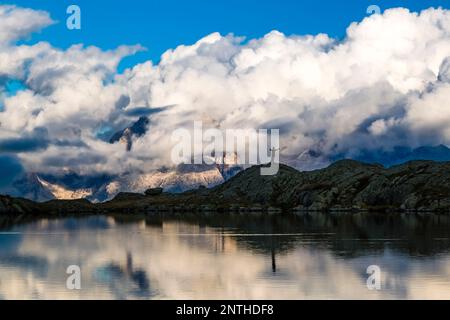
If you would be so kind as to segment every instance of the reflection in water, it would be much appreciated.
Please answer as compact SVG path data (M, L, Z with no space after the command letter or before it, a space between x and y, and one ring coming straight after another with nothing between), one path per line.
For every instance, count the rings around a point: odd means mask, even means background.
M403 299L450 299L450 217L441 215L372 214L313 214L309 215L277 217L268 215L194 215L181 218L162 216L101 216L77 219L73 218L16 223L5 220L1 221L0 246L0 298L7 299L311 299L353 298L360 299L396 298ZM82 290L72 291L66 289L66 267L76 264L82 268ZM366 286L368 265L379 265L382 271L382 291L369 291Z
M141 269L135 269L133 266L133 260L131 252L127 252L126 259L126 265L124 268L119 264L112 262L105 266L101 266L94 271L96 280L109 286L110 290L116 293L116 298L125 299L129 296L133 296L145 298L151 296L149 282L146 271Z

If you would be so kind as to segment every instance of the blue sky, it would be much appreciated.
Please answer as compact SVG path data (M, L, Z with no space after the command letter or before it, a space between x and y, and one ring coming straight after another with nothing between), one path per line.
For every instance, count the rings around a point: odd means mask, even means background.
M108 49L124 44L141 44L146 47L147 51L125 59L120 68L121 69L149 59L157 62L162 52L181 44L190 44L210 33L218 31L223 34L232 33L249 38L261 37L268 32L275 29L287 34L315 34L323 32L337 38L342 38L349 23L360 20L367 15L366 11L369 5L378 5L382 10L393 7L404 6L416 11L433 6L450 7L449 1L441 0L422 1L414 0L357 0L333 1L329 0L315 1L285 0L270 1L264 0L195 0L191 1L157 0L129 0L125 1L109 0L13 0L2 2L21 6L45 10L51 13L52 18L60 22L46 29L40 34L34 36L30 41L47 40L57 47L66 48L73 44L82 43ZM82 31L70 31L65 27L66 9L69 4L78 4L82 11Z

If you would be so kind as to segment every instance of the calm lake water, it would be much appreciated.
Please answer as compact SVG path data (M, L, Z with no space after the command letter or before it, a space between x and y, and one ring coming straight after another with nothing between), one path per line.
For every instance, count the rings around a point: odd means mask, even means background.
M441 215L387 214L312 214L280 217L264 215L221 215L177 217L149 216L100 216L81 218L47 219L31 222L0 220L0 299L353 299L450 299L450 217ZM72 264L81 267L81 290L67 290L66 285L66 268ZM369 276L366 272L369 265L378 265L381 270L381 290L368 290L366 283Z

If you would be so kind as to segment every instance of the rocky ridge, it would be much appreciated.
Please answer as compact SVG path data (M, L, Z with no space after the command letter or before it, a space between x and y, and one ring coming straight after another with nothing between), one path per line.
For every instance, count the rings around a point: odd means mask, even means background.
M341 160L324 169L307 172L301 172L282 164L276 176L260 176L260 166L255 166L241 172L226 182L211 189L201 188L178 194L149 190L145 193L120 193L112 200L105 203L93 204L86 200L64 201L55 200L43 203L39 203L7 197L0 197L0 213L24 213L32 212L45 213L96 213L119 212L131 213L135 212L188 211L267 211L272 212L293 211L431 211L450 212L450 162L414 161L388 168L379 165L367 164L351 160Z

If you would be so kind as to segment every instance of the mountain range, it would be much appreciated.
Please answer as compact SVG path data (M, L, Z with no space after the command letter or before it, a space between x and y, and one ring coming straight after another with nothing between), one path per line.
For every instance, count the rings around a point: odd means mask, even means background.
M355 155L350 157L351 159L368 163L377 163L389 167L416 160L426 160L442 162L443 161L450 161L450 149L444 145L439 145L437 146L424 146L416 148L412 148L403 146L398 146L391 149L393 150L385 150L381 149L375 150L361 150ZM348 157L348 155L341 155L338 154L330 158L334 162Z
M167 192L178 193L201 187L212 187L220 184L242 170L241 166L233 165L218 166L214 165L181 165L171 169L164 168L148 173L128 173L121 175L109 175L105 174L89 176L81 176L73 172L66 172L57 175L33 173L25 173L10 186L0 192L11 196L24 198L38 202L43 202L55 199L64 200L71 200L84 198L93 202L101 202L109 200L121 192L143 192L147 189L161 187Z
M161 187L165 192L180 193L203 186L209 188L222 184L244 169L240 166L231 164L226 166L206 165L181 165L175 168L164 168L147 173L128 173L120 175L101 174L86 176L81 176L73 172L64 172L55 175L40 173L26 173L14 182L12 186L0 192L16 197L20 197L39 202L49 201L54 199L69 200L85 198L92 202L102 202L113 199L119 192L128 192L143 193L146 189ZM389 151L379 150L373 151L363 150L350 159L371 164L379 164L388 167L415 160L450 161L450 149L445 146L441 145L433 147L422 147L414 149L403 147L396 147ZM294 159L288 159L286 163L298 169L319 169L327 167L330 163L343 159L344 155L335 155L325 159L315 152L309 151ZM144 134L149 121L142 117L130 127L116 133L111 139L111 143L122 141L128 147L132 140L126 140L134 135Z
M261 166L255 166L242 171L224 183L211 188L200 188L176 194L164 192L162 188L149 189L144 193L120 193L112 200L102 203L92 203L85 199L77 200L53 200L42 203L6 196L0 196L0 213L7 214L27 213L40 214L85 214L114 212L122 213L195 212L217 212L232 211L245 212L319 211L431 211L450 212L450 162L414 161L388 168L377 164L369 164L351 160L341 160L323 169L306 172L302 172L282 164L277 175L264 177L260 173Z

